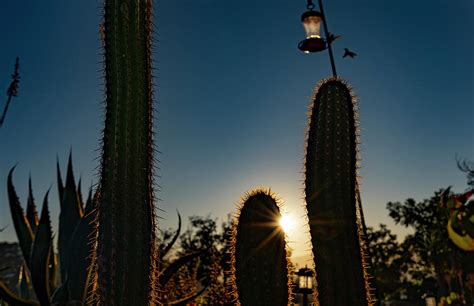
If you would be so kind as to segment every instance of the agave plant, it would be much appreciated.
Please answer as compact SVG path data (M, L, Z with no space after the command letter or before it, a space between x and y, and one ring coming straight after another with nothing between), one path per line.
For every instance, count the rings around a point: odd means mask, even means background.
M61 210L59 219L58 244L58 254L53 245L53 235L48 205L48 191L44 198L40 218L37 212L30 178L26 214L23 210L13 184L13 167L8 176L8 190L9 204L13 222L25 263L21 270L19 296L14 294L3 283L0 292L0 298L13 305L24 303L35 305L49 305L57 303L82 303L85 299L87 285L90 272L91 259L90 255L92 246L89 242L94 228L92 224L96 217L95 203L90 190L85 206L82 200L80 186L76 187L73 171L71 154L69 159L65 185L63 185L58 163L58 187ZM29 287L33 289L36 300L31 299Z

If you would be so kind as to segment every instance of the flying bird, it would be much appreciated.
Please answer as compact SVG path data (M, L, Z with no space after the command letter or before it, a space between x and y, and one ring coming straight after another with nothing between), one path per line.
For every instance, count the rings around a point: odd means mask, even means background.
M342 35L335 35L331 33L329 33L329 36L327 42L330 44L334 42L336 40L342 37L340 36Z
M347 57L348 55L350 58L354 58L357 54L354 52L353 52L346 48L344 48L345 50L345 54L344 52L343 58Z

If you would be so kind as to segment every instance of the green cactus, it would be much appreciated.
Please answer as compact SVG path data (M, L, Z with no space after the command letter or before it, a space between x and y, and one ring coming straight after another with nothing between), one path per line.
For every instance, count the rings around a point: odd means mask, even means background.
M44 201L40 220L38 217L30 178L29 183L26 215L21 205L13 184L13 168L9 174L7 183L10 208L15 229L25 262L21 271L20 298L8 290L0 290L0 298L13 304L25 302L25 298L30 298L30 288L34 289L39 305L46 305L62 303L81 303L85 301L85 290L89 280L91 261L90 255L92 251L92 245L89 241L94 231L93 223L96 217L95 203L90 190L84 215L80 216L71 233L70 227L77 216L74 211L84 211L80 193L76 187L73 174L72 161L70 154L68 166L66 185L62 185L60 170L58 164L58 176L60 200L59 236L68 247L60 247L61 239L58 242L59 257L53 247L53 240L46 195ZM63 276L61 281L57 280L58 269L60 265ZM68 241L64 241L66 233L70 233ZM36 301L26 301L31 304L37 305ZM61 258L67 258L66 265ZM0 280L0 285L5 286Z
M157 302L157 258L155 240L155 213L153 189L153 147L152 134L153 98L151 58L151 28L152 0L106 0L104 6L104 18L101 32L103 41L105 69L105 127L103 133L98 225L98 241L96 258L97 289L94 295L95 303L103 305L149 305Z
M289 262L284 233L279 223L281 217L278 203L271 191L257 190L247 194L242 203L239 214L234 225L230 248L231 267L230 276L231 293L237 305L269 305L274 306L291 304L291 290L289 272Z
M367 269L368 263L363 238L363 223L361 219L362 210L359 195L357 169L358 165L358 127L356 101L348 85L341 79L336 77L321 81L315 92L310 118L307 139L305 171L305 197L310 228L312 247L316 270L317 286L315 294L321 306L349 306L372 305L374 301L369 286Z

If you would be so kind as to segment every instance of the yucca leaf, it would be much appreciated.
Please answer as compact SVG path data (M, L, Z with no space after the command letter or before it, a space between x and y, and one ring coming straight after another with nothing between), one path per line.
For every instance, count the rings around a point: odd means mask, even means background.
M45 196L42 209L41 216L34 239L30 259L30 269L33 285L37 298L41 305L41 306L50 305L49 267L49 261L52 245L52 232L48 206L48 198L49 190Z
M166 284L180 268L194 259L200 256L205 252L203 251L196 251L198 252L193 252L182 256L173 262L167 267L166 268L159 277L159 284L162 286L166 285Z
M3 301L2 300L6 302L10 305L17 306L28 306L35 305L33 306L40 305L36 303L22 299L16 295L1 281L0 282L0 301Z
M91 193L90 191L86 207L85 215L77 226L72 237L70 247L70 260L67 271L68 289L71 300L84 301L85 298L88 280L91 272L92 262L92 252L93 244L91 240L95 229L95 223L97 216L97 212L96 201L91 201Z
M196 293L192 294L177 300L168 303L168 305L187 305L187 303L193 301L206 291L208 287L208 285L206 285L200 290Z
M20 204L19 200L12 182L12 175L15 168L14 166L10 171L8 177L7 185L9 202L10 209L14 226L22 252L24 258L29 266L29 256L30 256L33 239L33 233L26 217L23 209Z
M31 180L31 176L29 177L28 192L27 207L26 216L32 231L34 233L36 230L37 225L39 221L34 198L33 195L32 185Z
M177 211L178 217L178 228L176 231L174 236L170 242L161 250L160 251L159 255L161 259L163 259L171 249L177 240L180 234L182 221L181 218L179 211Z
M61 209L59 219L58 247L61 278L62 282L66 279L67 263L68 258L70 258L70 254L69 247L71 238L76 227L79 223L83 215L83 210L78 196L73 172L72 159L72 155L70 152L66 177L66 182L61 201Z

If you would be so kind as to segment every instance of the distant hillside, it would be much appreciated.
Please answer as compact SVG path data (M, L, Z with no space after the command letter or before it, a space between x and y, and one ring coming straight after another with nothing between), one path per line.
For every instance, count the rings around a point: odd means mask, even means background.
M18 278L23 259L19 245L16 243L0 242L0 279L6 283L11 290L17 293L18 285Z

